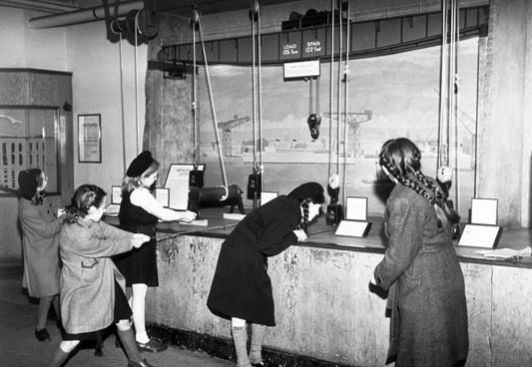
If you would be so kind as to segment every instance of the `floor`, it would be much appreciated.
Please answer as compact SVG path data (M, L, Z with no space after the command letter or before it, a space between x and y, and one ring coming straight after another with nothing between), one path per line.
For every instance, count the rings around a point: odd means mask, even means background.
M14 367L47 366L47 363L60 341L60 334L53 319L48 320L47 328L52 338L50 343L38 342L34 336L34 325L37 308L37 304L31 300L23 292L22 285L22 269L19 265L7 264L0 264L0 366L7 367ZM156 367L210 367L235 366L233 362L211 357L205 353L173 347L169 347L167 351L159 353L143 353L143 357ZM79 346L65 365L75 367L94 367L98 366L115 367L127 367L127 359L122 349L115 347L115 334L111 333L104 341L104 356L98 358L94 354L94 349L92 345Z

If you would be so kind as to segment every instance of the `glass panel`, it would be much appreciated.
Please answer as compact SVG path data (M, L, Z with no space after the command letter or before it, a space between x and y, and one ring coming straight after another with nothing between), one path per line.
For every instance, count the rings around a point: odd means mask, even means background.
M253 138L258 142L260 132L263 140L264 185L261 189L286 194L298 184L308 181L317 181L326 186L330 173L340 172L341 191L339 197L352 196L368 197L368 215L383 215L386 197L392 186L382 176L376 160L382 144L390 138L407 137L416 143L422 152L422 170L426 175L434 177L436 172L439 123L441 47L432 47L404 53L349 61L347 104L343 90L344 64L341 65L341 89L338 88L338 64L333 65L332 107L331 108L330 63L322 61L319 87L316 80L283 81L283 66L263 66L261 87L262 109L262 132L258 131L257 121L254 136L252 107L251 68L235 66L210 66L209 70L216 109L220 140L226 169L228 183L235 183L246 192L248 177L253 171L254 156L259 160L259 151L253 152ZM460 88L459 92L458 161L458 191L451 189L451 198L456 202L456 193L461 199L460 215L466 219L474 187L478 53L478 38L460 42L459 61ZM223 184L205 74L200 71L198 83L200 146L199 162L207 165L205 173L205 187ZM312 139L307 122L312 112L320 116L321 122L319 137ZM343 122L346 105L349 113L347 125ZM339 122L337 112L340 108L341 114Z
M17 178L20 171L29 168L40 168L48 175L48 185L47 190L50 194L59 192L59 167L57 127L58 121L58 108L26 107L0 107L0 143L2 147L2 158L0 162L0 184L5 188L17 190L18 186ZM0 195L9 191L1 190Z

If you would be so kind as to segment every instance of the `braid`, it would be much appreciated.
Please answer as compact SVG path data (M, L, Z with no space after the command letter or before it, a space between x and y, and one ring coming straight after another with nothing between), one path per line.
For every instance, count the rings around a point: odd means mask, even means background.
M420 181L427 187L432 190L437 200L444 201L444 203L447 199L447 194L441 190L441 188L432 181L427 179L421 171L414 171L413 173L416 178Z
M430 180L419 170L410 169L410 171L414 176L418 180L435 195L432 195L423 187L413 180L411 180L405 175L399 174L398 170L394 167L383 154L380 158L381 163L395 179L403 185L412 189L417 193L425 198L435 208L438 219L438 226L441 227L445 219L454 224L458 223L461 217L451 208L446 204L447 200L447 195L435 183ZM443 217L441 214L443 211Z
M307 227L308 227L309 207L309 202L312 200L308 199L305 199L301 204L301 206L303 210L303 216L301 221L296 227L296 229L302 229L306 231Z
M386 157L381 156L381 161L393 177L399 181L402 184L412 189L417 193L425 198L433 205L436 203L433 197L427 193L425 189L420 186L416 182L409 179L404 175L398 174L397 170L393 167ZM417 177L415 173L421 171L414 171L414 175Z

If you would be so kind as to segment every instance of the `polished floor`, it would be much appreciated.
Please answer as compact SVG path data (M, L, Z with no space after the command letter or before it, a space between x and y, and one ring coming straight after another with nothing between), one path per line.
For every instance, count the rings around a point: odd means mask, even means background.
M34 336L34 326L37 304L33 302L24 294L21 286L22 282L22 268L16 264L0 264L0 367L20 367L47 366L48 360L60 341L60 334L53 320L48 320L47 328L53 340L49 343L38 342ZM209 367L236 366L232 362L212 357L202 352L198 352L171 346L167 351L153 354L149 353L143 353L143 357L156 367ZM104 341L103 357L95 357L93 345L82 345L71 357L64 366L73 367L127 367L127 359L122 349L115 347L115 334L111 333Z

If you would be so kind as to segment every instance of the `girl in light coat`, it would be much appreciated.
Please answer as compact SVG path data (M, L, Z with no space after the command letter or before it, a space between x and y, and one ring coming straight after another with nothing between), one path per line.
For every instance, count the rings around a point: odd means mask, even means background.
M58 317L60 313L58 296L59 292L60 263L59 258L59 239L58 235L62 227L63 221L57 218L55 210L44 195L47 184L47 176L41 169L29 169L20 172L18 178L20 197L18 207L18 215L23 235L22 239L24 259L24 268L23 287L27 288L29 296L39 299L35 332L35 337L42 342L50 342L50 336L46 328L47 317L52 303Z
M67 223L60 233L60 252L63 265L61 276L61 309L63 324L66 333L50 363L50 367L60 367L81 340L92 339L114 322L118 330L118 334L129 360L128 367L148 367L152 366L145 360L141 360L136 344L129 319L132 313L126 298L124 278L116 268L110 256L139 247L150 238L143 234L134 234L115 228L100 221L106 206L106 194L99 186L83 185L75 192L71 207L67 209Z

